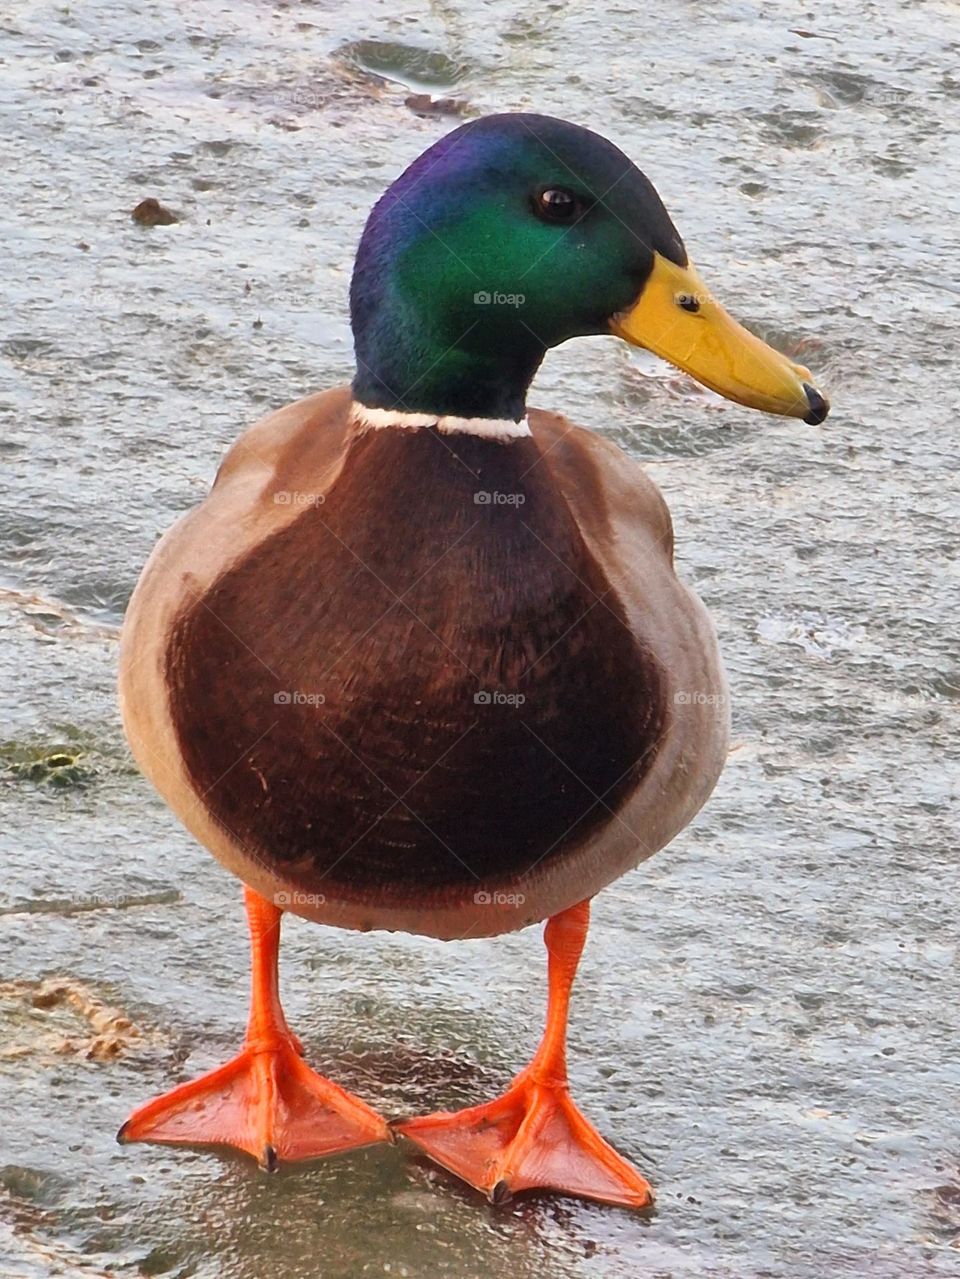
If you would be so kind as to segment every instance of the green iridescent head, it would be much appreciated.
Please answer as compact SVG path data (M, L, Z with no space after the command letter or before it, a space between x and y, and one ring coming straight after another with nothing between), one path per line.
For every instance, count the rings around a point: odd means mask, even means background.
M355 398L371 407L458 416L520 419L528 386L547 350L571 337L612 332L662 353L726 395L779 413L796 410L773 401L784 396L811 411L801 384L811 376L747 335L710 298L688 264L685 248L652 184L616 146L585 128L538 114L509 114L486 117L461 126L428 149L393 184L371 212L359 246L351 289L351 315L357 359ZM705 370L693 359L676 354L664 330L680 328L679 341L687 348L707 332L696 318L710 318L709 332L737 345L751 344L765 378L733 378L713 350ZM638 304L646 297L648 311L655 292L656 307L637 324Z

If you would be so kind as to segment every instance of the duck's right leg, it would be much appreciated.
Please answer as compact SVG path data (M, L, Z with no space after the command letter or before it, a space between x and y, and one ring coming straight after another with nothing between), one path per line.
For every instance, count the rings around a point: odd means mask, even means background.
M118 1141L233 1146L254 1156L265 1169L272 1170L279 1160L305 1160L393 1139L384 1120L365 1103L310 1069L303 1059L300 1043L287 1027L278 992L278 956L282 911L246 887L245 900L251 941L252 983L250 1016L242 1051L226 1064L138 1108L119 1130Z

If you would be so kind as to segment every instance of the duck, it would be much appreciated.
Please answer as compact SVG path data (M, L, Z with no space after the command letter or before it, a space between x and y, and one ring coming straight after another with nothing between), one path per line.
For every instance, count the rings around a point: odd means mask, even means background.
M251 1010L240 1052L228 1063L136 1108L119 1132L119 1140L238 1148L267 1169L401 1139L496 1203L533 1189L642 1210L654 1202L649 1180L600 1135L571 1098L567 1069L568 1009L595 896L675 839L710 796L729 750L729 700L716 634L706 608L675 573L673 525L664 499L641 465L602 433L526 403L545 353L574 337L608 335L661 357L724 398L753 409L821 424L830 406L811 373L734 321L704 284L651 181L619 147L586 127L536 113L478 116L440 138L406 168L373 207L359 241L349 295L357 367L351 384L319 391L271 413L241 435L225 456L208 496L159 540L132 595L122 630L118 697L136 762L189 833L242 883L251 950ZM542 923L548 977L544 1034L533 1057L501 1095L463 1110L388 1119L310 1066L284 1014L277 977L281 922L287 913L336 929L399 931L447 941L490 938Z

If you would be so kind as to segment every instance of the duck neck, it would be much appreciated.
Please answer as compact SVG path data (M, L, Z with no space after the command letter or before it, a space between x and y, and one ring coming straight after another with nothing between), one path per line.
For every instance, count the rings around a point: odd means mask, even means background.
M484 291L480 280L452 278L444 258L437 262L433 237L422 244L422 222L405 229L392 224L406 212L402 202L381 219L371 218L358 251L349 297L357 370L353 383L354 398L366 408L472 419L522 420L528 389L548 347L526 320L520 295ZM404 249L407 239L419 229L421 239Z
M543 358L544 348L538 343L519 344L514 350L471 350L462 343L470 335L462 334L461 343L450 343L442 332L435 335L399 322L372 334L365 332L356 334L357 373L353 381L354 400L369 409L447 418L521 421L525 416L527 390Z

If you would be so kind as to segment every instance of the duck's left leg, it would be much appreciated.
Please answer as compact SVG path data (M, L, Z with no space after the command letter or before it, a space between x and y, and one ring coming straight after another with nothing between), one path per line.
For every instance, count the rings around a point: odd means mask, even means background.
M642 1208L654 1202L649 1183L598 1134L576 1107L569 1095L566 1065L566 1033L570 992L589 926L589 902L585 901L548 920L544 936L549 956L549 990L546 1031L534 1057L501 1097L490 1103L461 1111L416 1118L395 1125L396 1130L419 1146L437 1162L498 1202L516 1191L540 1187L623 1206Z

